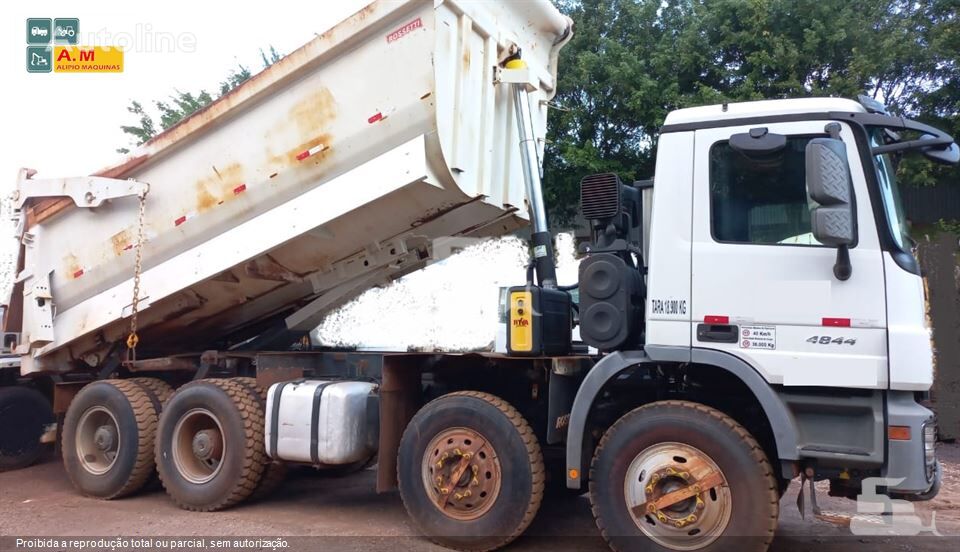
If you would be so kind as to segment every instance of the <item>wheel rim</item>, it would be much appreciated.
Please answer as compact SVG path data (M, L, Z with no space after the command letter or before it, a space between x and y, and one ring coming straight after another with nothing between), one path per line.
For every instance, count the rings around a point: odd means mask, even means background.
M197 408L189 411L182 416L174 428L172 443L172 457L177 471L188 481L195 484L202 484L214 479L221 469L226 445L222 426L216 416L205 408Z
M101 475L108 472L114 466L121 444L119 427L115 417L109 410L101 406L95 406L85 410L78 423L75 442L76 454L83 468L94 475Z
M455 520L464 521L474 520L484 515L494 504L499 494L502 480L499 460L488 440L478 432L467 428L458 427L447 429L435 436L426 449L422 461L423 484L432 503L445 515Z
M627 469L624 484L624 494L628 511L639 529L659 545L676 550L696 550L711 544L723 533L731 517L732 505L730 490L721 470L710 457L695 447L677 442L666 442L649 447L636 456Z

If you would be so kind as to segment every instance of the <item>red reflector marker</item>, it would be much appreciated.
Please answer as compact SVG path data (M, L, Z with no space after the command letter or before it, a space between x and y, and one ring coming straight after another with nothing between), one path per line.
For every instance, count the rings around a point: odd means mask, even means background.
M383 119L383 116L381 112L378 112L372 116L368 119L368 123L371 124L375 123Z
M233 189L233 194L237 195L244 192L247 188L246 184L240 184L240 185Z
M711 324L729 324L729 317L724 315L706 315L704 318L704 323Z
M851 327L851 320L848 318L828 318L824 317L826 318L822 318L822 326L839 327Z
M80 277L84 274L84 270L83 269L79 269L73 273L73 278L75 278L75 279Z
M175 226L178 226L184 223L187 219L186 215L185 215L178 218L174 221Z

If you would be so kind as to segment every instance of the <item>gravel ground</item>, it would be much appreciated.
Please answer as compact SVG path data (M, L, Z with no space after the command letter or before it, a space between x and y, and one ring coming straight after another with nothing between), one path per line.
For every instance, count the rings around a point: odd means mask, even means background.
M131 550L172 545L162 537L187 538L178 544L195 548L215 548L212 538L245 536L268 539L283 537L289 549L316 550L444 550L421 538L409 522L397 493L378 495L374 492L375 471L371 470L338 479L320 477L308 470L296 471L273 498L218 513L193 513L177 509L158 488L118 501L101 501L79 496L72 488L59 462L54 459L24 470L0 474L0 551L17 550L16 537L125 537ZM935 501L915 504L917 514L926 526L935 511L937 529L944 537L926 536L904 537L852 536L849 528L811 518L801 519L796 508L796 481L781 501L781 519L772 551L846 551L853 549L889 551L911 550L952 551L960 547L960 445L944 445L939 448L945 475L943 489ZM510 550L607 550L596 530L587 498L556 498L546 497L537 518L526 534L511 545ZM856 510L854 501L827 498L825 485L820 484L819 505L826 511L852 514ZM271 550L269 543L251 543L247 550ZM53 545L52 549L68 550L77 548ZM146 538L146 543L136 543L138 537ZM101 549L110 543L99 543Z

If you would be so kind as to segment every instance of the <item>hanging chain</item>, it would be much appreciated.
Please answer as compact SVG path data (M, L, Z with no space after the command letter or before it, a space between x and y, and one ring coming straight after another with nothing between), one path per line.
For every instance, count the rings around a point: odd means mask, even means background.
M150 187L147 187L139 196L138 234L135 249L135 261L132 306L130 324L130 331L126 341L127 347L127 361L132 362L136 360L136 348L139 342L139 338L137 333L139 296L140 292L140 281L142 266L142 250L144 238L145 214L145 200Z

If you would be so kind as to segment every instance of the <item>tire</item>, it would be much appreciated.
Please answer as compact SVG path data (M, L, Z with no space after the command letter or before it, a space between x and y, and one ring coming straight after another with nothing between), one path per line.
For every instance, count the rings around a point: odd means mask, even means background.
M71 402L64 421L61 448L65 469L74 486L85 495L106 499L119 498L136 492L147 482L154 470L153 449L158 413L152 397L140 386L128 380L103 380L86 385Z
M526 529L539 509L544 491L544 466L539 444L531 428L518 411L502 399L486 393L468 391L448 394L425 405L409 423L401 439L398 456L399 489L405 508L419 530L440 545L461 550L478 551L492 550L508 544ZM453 479L459 472L463 475L451 486L449 480L441 485L434 484L434 477ZM448 490L443 511L437 504L443 494L441 488Z
M183 509L195 511L216 511L232 506L247 498L256 490L265 469L266 457L264 446L264 414L258 395L239 382L228 379L213 379L193 382L180 388L167 403L160 419L155 454L159 476L168 495ZM195 452L202 444L206 463Z
M683 401L662 401L640 407L620 418L605 434L595 451L590 470L590 498L595 519L603 537L613 550L663 551L679 549L765 551L774 537L779 511L778 483L762 448L750 434L729 416L701 404ZM711 486L705 474L721 472L723 483L675 504L649 514L642 511L634 517L627 505L641 506L649 503L647 489L653 489L653 498L695 484ZM674 519L689 524L676 528ZM688 477L680 480L680 472Z
M285 480L289 471L287 463L281 460L273 460L265 455L265 467L257 487L251 495L248 500L256 502L267 498L281 486ZM230 379L239 383L258 396L261 402L261 408L266 409L267 389L258 385L256 379L251 377L236 377Z
M136 377L128 380L138 385L148 393L157 408L157 417L159 422L159 416L162 411L163 406L174 392L173 388L164 381L157 378L149 377ZM160 481L158 473L154 470L144 485L142 489L149 492L156 491L162 489L162 485ZM153 448L155 447L151 446L151 455Z
M152 393L162 406L173 395L174 391L172 387L164 381L157 378L147 377L136 377L129 380L142 386Z
M50 403L39 391L26 387L15 386L0 388L0 462L0 472L15 470L29 466L36 462L43 452L44 448L40 440L48 424L54 422L54 417Z

